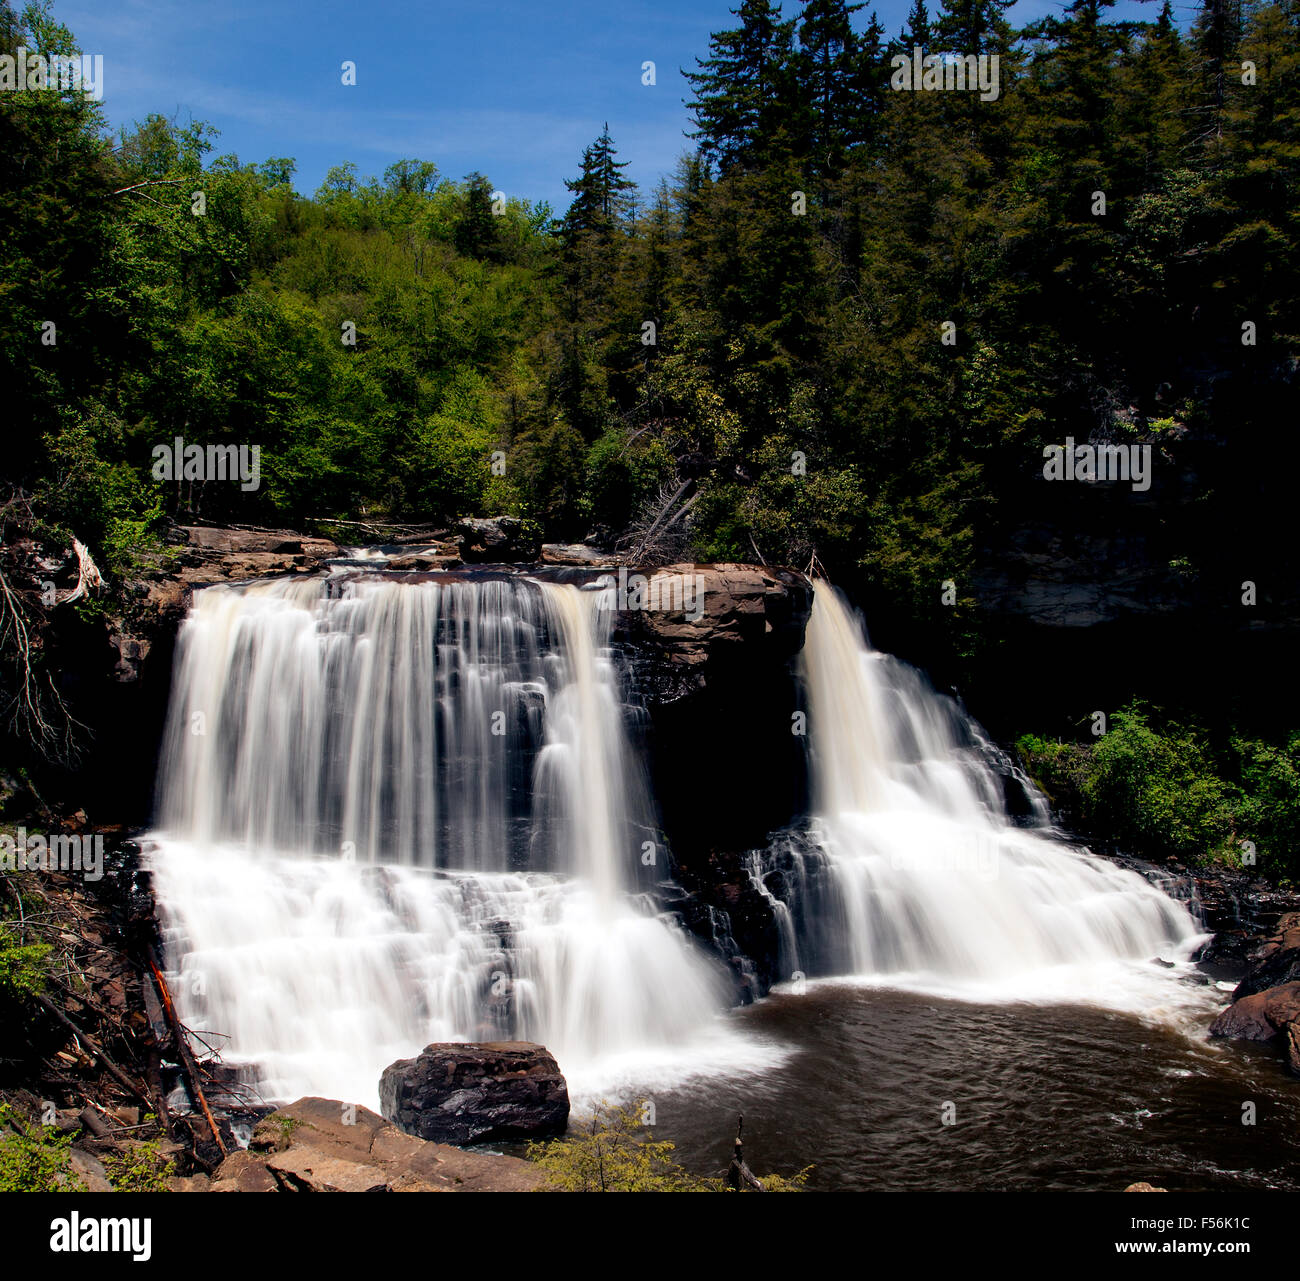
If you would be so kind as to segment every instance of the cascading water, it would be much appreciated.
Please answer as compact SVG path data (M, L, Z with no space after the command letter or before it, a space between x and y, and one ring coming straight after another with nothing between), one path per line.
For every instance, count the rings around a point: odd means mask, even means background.
M314 1093L373 1103L382 1068L434 1040L524 1038L546 1043L567 1074L674 1050L710 1032L729 995L721 971L639 892L643 843L655 836L649 793L626 738L616 672L608 648L609 592L514 578L405 583L345 573L328 580L288 581L199 592L181 635L159 786L160 827L148 843L181 1017L190 1025L223 1035L225 1061L241 1064L268 1101Z
M1047 826L1045 802L1030 789L1032 827L1016 826L1007 815L1002 777L990 765L991 745L952 700L936 694L912 668L869 647L862 629L833 588L818 584L801 663L807 695L815 820L804 840L788 835L763 854L752 868L757 885L786 904L779 916L784 972L861 976L890 983L999 996L1099 999L1123 1005L1125 985L1138 1003L1150 1002L1149 992L1136 996L1131 978L1157 956L1185 958L1200 937L1188 910L1142 876L1069 845Z

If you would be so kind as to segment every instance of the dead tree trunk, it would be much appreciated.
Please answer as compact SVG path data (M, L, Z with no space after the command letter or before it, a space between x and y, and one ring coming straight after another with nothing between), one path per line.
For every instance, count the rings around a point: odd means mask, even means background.
M198 1067L189 1048L187 1033L176 1012L156 954L151 946L147 959L164 1011L173 1034L192 1101L198 1106L206 1120L219 1151L224 1157L227 1153L226 1147L203 1092Z
M725 1176L727 1187L734 1191L752 1190L761 1192L765 1190L761 1182L753 1173L744 1160L742 1135L743 1125L743 1114L738 1119L737 1133L734 1146L733 1156Z

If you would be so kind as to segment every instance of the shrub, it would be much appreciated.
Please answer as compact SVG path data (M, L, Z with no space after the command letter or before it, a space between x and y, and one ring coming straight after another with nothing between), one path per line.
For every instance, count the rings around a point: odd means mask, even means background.
M0 1104L0 1132L7 1131L0 1139L0 1193L17 1192L86 1191L84 1184L70 1166L71 1135L60 1133L52 1127L27 1122L8 1104Z
M725 1190L722 1178L703 1178L693 1174L673 1160L675 1145L669 1141L652 1142L642 1120L646 1107L644 1100L618 1108L603 1101L580 1124L580 1133L574 1137L528 1146L528 1157L548 1173L552 1189L581 1192L692 1192ZM759 1178L767 1191L801 1191L812 1168L808 1167L793 1176L770 1175Z
M168 1181L175 1173L174 1160L164 1157L160 1150L161 1138L133 1143L121 1154L105 1156L104 1168L116 1192L170 1192Z

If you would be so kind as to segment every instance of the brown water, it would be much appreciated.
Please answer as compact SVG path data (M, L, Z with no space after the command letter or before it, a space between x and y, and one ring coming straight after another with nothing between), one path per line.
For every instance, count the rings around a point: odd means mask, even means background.
M657 1116L655 1137L676 1142L681 1163L700 1173L722 1171L730 1157L736 1114L744 1113L747 1161L757 1172L789 1174L814 1164L808 1187L823 1190L1118 1190L1139 1179L1173 1190L1300 1189L1300 1081L1289 1076L1273 1048L1193 1039L1124 1014L1084 1006L974 1005L904 992L826 983L798 995L780 993L733 1016L750 1035L795 1047L787 1061L757 1077L701 1080L652 1094ZM1256 1124L1242 1125L1243 1103L1255 1104ZM955 1104L955 1124L942 1124L945 1102Z

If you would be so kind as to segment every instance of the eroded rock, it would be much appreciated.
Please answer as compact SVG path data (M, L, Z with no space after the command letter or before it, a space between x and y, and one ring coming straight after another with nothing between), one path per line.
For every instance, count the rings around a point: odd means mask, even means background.
M568 1087L553 1056L543 1047L529 1042L490 1042L482 1043L434 1043L413 1059L399 1060L384 1070L379 1084L382 1115L408 1134L443 1143L467 1144L502 1139L532 1138L564 1132L569 1112Z
M499 563L535 563L541 555L541 538L520 518L508 516L486 518L466 518L461 520L457 527L461 557L467 564Z
M1216 1018L1210 1029L1210 1036L1266 1042L1274 1040L1289 1025L1300 1019L1300 980L1273 987L1261 992L1251 994L1235 1001Z
M258 1123L247 1151L232 1152L214 1173L211 1191L337 1192L342 1191L394 1192L405 1191L533 1191L547 1186L544 1173L527 1161L499 1155L469 1152L406 1134L367 1108L312 1096L281 1108Z

